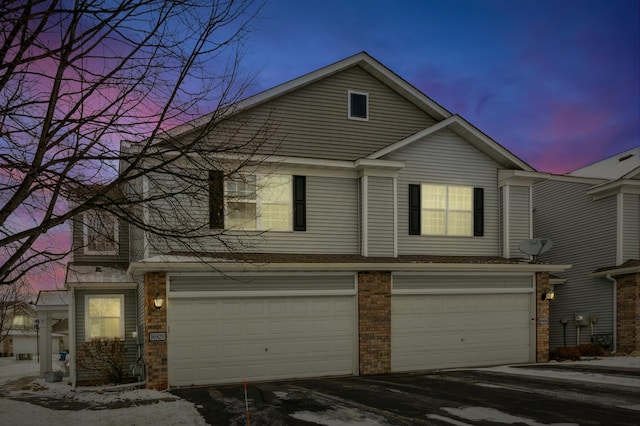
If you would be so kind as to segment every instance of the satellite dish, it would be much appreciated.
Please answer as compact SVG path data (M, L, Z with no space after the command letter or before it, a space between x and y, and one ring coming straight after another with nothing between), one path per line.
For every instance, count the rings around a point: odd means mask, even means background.
M526 240L518 244L518 247L520 251L526 254L533 256L532 262L536 263L537 256L544 253L549 251L553 247L553 243L550 239L546 238L533 238L535 239Z

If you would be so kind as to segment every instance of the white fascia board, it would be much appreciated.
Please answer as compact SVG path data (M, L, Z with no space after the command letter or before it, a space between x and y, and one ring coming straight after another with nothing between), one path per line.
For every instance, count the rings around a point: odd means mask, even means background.
M517 186L532 186L536 183L545 180L549 179L549 174L541 172L520 170L506 169L498 169L498 180L499 188L506 185Z
M617 276L638 273L640 273L640 266L632 266L634 267L629 267L616 269L612 269L604 271L597 272L593 272L590 276L597 277L605 277L609 275L614 277Z
M602 184L596 186L587 191L587 194L593 196L595 200L599 199L619 193L640 194L640 181L629 179L619 179L621 180L612 181Z
M457 116L454 115L420 131L406 138L384 148L366 157L368 159L377 159L412 143L418 140L445 128L455 122Z
M216 261L210 262L187 261L176 263L142 261L144 262L135 262L130 265L128 272L134 274L155 271L175 272L204 271L236 272L251 271L259 272L268 271L289 272L287 271L324 272L328 271L337 272L379 271L452 272L509 272L513 273L520 272L562 272L570 269L572 265L523 263L519 264L490 264L442 263L318 263L274 263L222 262Z

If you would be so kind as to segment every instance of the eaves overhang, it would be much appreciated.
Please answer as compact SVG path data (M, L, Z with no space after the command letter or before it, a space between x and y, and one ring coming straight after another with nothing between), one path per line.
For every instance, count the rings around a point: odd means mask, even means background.
M603 198L620 193L636 194L640 194L640 180L628 179L620 179L618 180L612 181L598 185L588 190L586 194L593 196L594 200Z
M339 272L376 271L409 272L492 272L500 273L511 272L529 273L540 272L562 272L570 269L572 265L521 263L506 263L502 264L488 263L444 263L398 262L328 262L264 263L201 258L197 260L187 260L171 259L171 256L161 256L154 260L145 260L131 263L127 272L133 276L152 271L177 272L197 271L202 272L282 272L326 272L330 271Z

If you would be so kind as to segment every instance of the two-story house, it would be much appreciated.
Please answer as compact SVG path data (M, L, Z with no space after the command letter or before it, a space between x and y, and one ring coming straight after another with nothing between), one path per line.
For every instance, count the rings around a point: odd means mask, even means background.
M549 274L566 270L569 265L533 264L516 249L521 241L532 238L532 168L460 116L452 114L366 53L360 53L244 100L225 120L245 120L268 117L278 123L271 136L278 141L276 152L256 152L257 166L234 173L237 165L232 155L221 157L220 168L200 171L209 193L190 201L191 218L210 228L213 236L223 229L234 250L216 238L199 242L193 251L163 243L152 234L114 224L114 245L76 254L72 268L83 271L67 280L74 293L75 343L94 335L118 333L143 356L147 387L161 389L172 386L333 375L354 375L548 360L548 301L542 297L550 288ZM93 260L116 259L128 251L127 272ZM172 132L173 139L189 138L194 128L182 126ZM76 242L92 228L76 226ZM93 243L90 236L83 243L84 251ZM152 192L150 180L140 186Z
M539 257L545 261L573 264L571 269L562 274L565 283L556 287L556 299L552 302L550 320L550 347L571 346L593 342L603 344L611 350L625 353L640 350L640 146L597 162L564 175L545 175L534 185L534 227L536 235L551 238L554 242L553 249Z

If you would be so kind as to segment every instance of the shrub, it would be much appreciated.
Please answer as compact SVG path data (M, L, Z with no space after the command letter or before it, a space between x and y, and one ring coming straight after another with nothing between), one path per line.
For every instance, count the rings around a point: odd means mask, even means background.
M125 369L124 365L126 349L123 341L117 338L94 338L89 341L83 343L79 346L77 362L79 366L87 370L97 372L105 383L111 383L118 384L123 383Z
M550 351L550 360L562 361L569 360L576 361L581 359L581 353L579 349L575 347L558 347Z
M577 348L582 356L588 356L592 357L597 356L607 356L608 354L604 347L598 344L584 344L577 346Z

